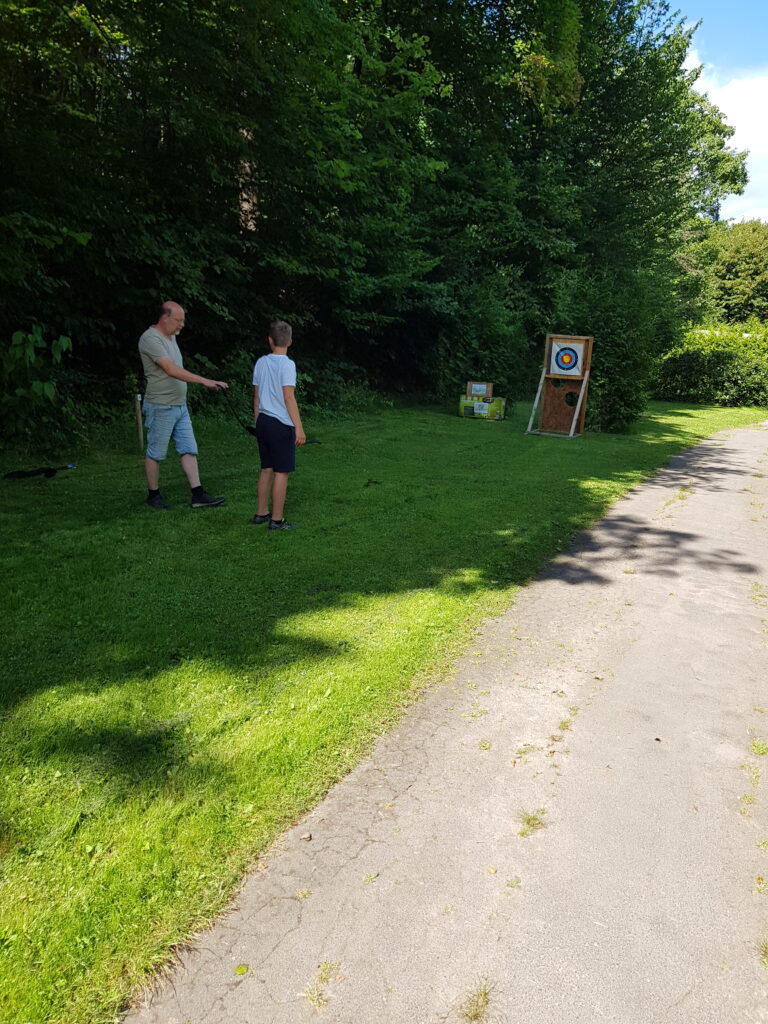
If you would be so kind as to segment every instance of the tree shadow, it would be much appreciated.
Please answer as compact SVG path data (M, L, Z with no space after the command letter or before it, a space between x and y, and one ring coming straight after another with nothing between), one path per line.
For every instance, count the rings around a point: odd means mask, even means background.
M352 606L362 598L440 587L462 593L523 584L606 510L604 492L583 487L585 478L609 481L637 480L672 456L653 486L677 486L718 491L749 467L714 440L675 454L687 433L665 424L662 435L628 439L602 434L569 441L522 434L523 410L505 423L477 424L423 410L409 413L410 438L392 413L369 417L352 431L342 424L327 428L329 445L307 457L294 486L294 499L309 518L310 539L267 536L264 527L246 526L252 482L243 480L243 460L256 459L250 440L218 424L221 457L216 482L241 509L149 517L143 508L126 510L126 496L113 485L116 474L126 476L127 469L100 455L92 472L100 488L83 496L81 485L67 482L44 507L35 492L18 492L17 508L27 519L19 538L17 569L5 597L18 604L0 706L6 709L45 686L73 686L88 693L132 679L151 677L195 658L211 659L238 674L245 692L255 691L276 666L331 659L348 650L349 641L305 636L289 625L295 615ZM613 516L603 530L613 547L641 544L657 549L656 571L673 574L696 560L710 570L752 571L748 558L727 548L713 555L698 550L695 536ZM594 536L586 535L567 554L569 581L600 582L601 552L593 550ZM101 602L99 577L112 586L109 601ZM325 473L333 473L334 491L329 493Z
M156 516L125 494L125 479L140 472L138 456L96 455L80 476L12 490L0 517L14 532L16 544L5 553L4 623L9 639L2 668L3 747L19 810L30 786L31 813L0 818L0 854L34 874L49 844L59 843L80 875L92 870L107 893L112 851L107 836L122 812L148 830L145 847L133 836L115 838L120 883L148 900L186 870L185 842L205 842L206 857L222 862L236 845L259 848L348 764L343 721L334 737L311 737L311 742L332 747L311 789L305 779L315 771L310 743L291 752L272 749L267 723L298 674L311 689L315 676L334 670L339 659L367 658L368 616L387 598L386 614L396 617L401 594L435 591L464 598L554 575L573 585L606 585L605 564L643 547L653 573L675 576L698 564L713 572L756 572L746 555L731 546L705 551L694 532L666 529L614 510L598 532L582 532L602 516L616 489L638 482L668 460L665 486L725 488L729 479L747 468L715 443L673 455L690 437L684 426L632 438L597 435L571 442L524 435L522 417L494 425L421 411L368 417L361 423L325 425L322 445L302 454L289 497L302 530L282 536L249 525L256 460L252 443L221 424L204 427L220 457L204 479L229 500L220 510ZM209 707L221 679L221 711L193 724L198 671ZM347 632L334 635L322 622L341 611ZM260 817L252 827L239 817L252 800ZM196 899L208 883L201 876L186 880ZM247 747L228 753L243 728ZM182 487L172 482L168 487L179 505ZM303 791L289 773L304 771ZM58 777L69 789L57 798Z
M699 490L718 491L727 488L732 478L746 474L751 468L746 458L735 454L722 446L723 442L711 437L693 448L684 451L672 457L667 465L648 486L661 488L671 483L679 482L681 486L691 483Z
M255 456L250 441L219 425L220 459L214 480L231 495L228 509L156 517L142 508L126 510L126 497L115 489L116 473L128 474L133 460L96 459L89 472L95 487L84 496L79 485L64 481L53 502L41 508L33 491L17 491L16 514L26 516L14 564L24 572L8 579L6 624L12 626L0 703L6 715L44 689L56 688L56 699L101 699L115 688L162 684L164 675L197 663L226 673L248 716L270 709L281 697L283 677L299 665L311 681L313 669L356 653L366 626L367 601L420 590L466 595L523 584L536 576L595 586L608 582L603 567L621 552L651 551L649 572L673 578L696 563L710 572L756 572L747 555L729 546L705 551L692 531L661 528L635 517L613 513L598 533L579 533L602 516L608 500L603 489L586 487L585 480L634 482L674 455L663 472L664 484L721 490L748 466L715 441L672 455L689 435L666 424L661 436L624 439L602 434L566 442L522 433L524 409L514 422L480 424L423 411L407 414L408 432L394 412L370 417L352 429L344 424L325 427L328 443L305 460L291 492L298 512L306 514L305 529L288 537L247 525L252 483L243 477L243 464ZM125 721L60 721L54 730L25 717L7 733L19 757L58 764L68 761L119 788L162 790L174 772L176 785L193 787L222 769L202 758L191 764L181 711L167 717L149 708L146 720L126 712ZM360 616L360 636L310 635L301 617L310 610L321 617L344 609ZM566 553L545 568L547 560L566 549Z
M702 536L690 531L654 526L647 518L621 515L614 510L602 521L599 533L590 531L578 537L569 549L546 567L540 575L541 579L558 579L571 584L605 584L609 578L600 571L601 566L622 557L631 559L641 547L645 556L643 571L672 578L686 574L694 564L712 573L730 571L747 575L757 573L757 568L744 553L730 547L713 548ZM677 486L681 495L691 491L715 493L731 490L734 478L748 479L753 468L745 456L736 454L716 438L709 438L698 445L674 455L663 469L643 485L648 489L668 492Z
M644 556L643 573L673 578L687 575L693 564L710 572L733 572L752 576L758 572L757 566L731 547L705 551L698 545L703 537L693 532L649 527L646 519L632 516L617 516L601 523L599 534L592 531L578 538L568 551L549 564L539 575L539 579L556 579L572 585L606 585L611 579L601 571L602 566L615 563L620 558L632 559L634 553L642 549Z

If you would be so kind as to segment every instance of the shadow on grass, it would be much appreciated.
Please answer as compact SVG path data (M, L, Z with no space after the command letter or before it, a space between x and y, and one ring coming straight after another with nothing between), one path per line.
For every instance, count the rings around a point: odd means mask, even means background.
M690 437L670 424L635 436L592 435L572 441L522 435L523 409L516 420L498 424L474 423L425 411L383 414L358 424L327 427L328 444L301 463L290 496L303 528L290 535L269 535L264 527L248 526L255 457L250 444L221 426L224 454L213 478L217 489L226 489L230 504L221 509L158 515L134 506L115 485L116 476L124 484L131 468L100 457L89 471L86 493L69 479L42 504L40 486L15 489L15 508L4 516L19 534L14 577L7 590L10 641L0 704L6 711L40 689L54 686L75 693L94 693L129 680L147 679L201 657L237 674L242 690L268 702L262 679L278 666L333 659L355 641L303 635L286 626L298 614L352 607L370 597L438 587L465 594L525 584L582 530L600 517L616 492L611 484L632 484L663 464ZM695 534L657 528L625 516L609 523L610 550L598 551L589 535L577 543L556 570L572 583L604 583L599 563L639 544L655 550L657 570L671 576L698 562L710 570L754 571L745 555L726 547L714 555L699 550ZM668 481L716 491L747 468L712 441L674 457L664 474ZM589 488L585 479L609 485Z
M312 668L355 652L359 636L306 635L295 620L308 611L322 618L340 609L359 610L359 635L365 634L370 599L435 588L456 596L520 586L542 571L573 584L605 585L604 564L640 546L653 552L653 571L672 577L699 563L709 571L755 572L747 556L731 548L707 552L693 532L661 528L627 515L610 518L599 545L592 534L576 535L600 517L618 490L647 476L691 439L684 429L666 422L629 437L594 435L572 441L523 435L521 419L498 424L474 423L425 411L383 414L354 425L338 424L326 428L327 443L303 461L290 494L303 528L286 536L248 525L254 467L253 446L222 426L215 485L230 496L223 509L157 515L131 504L117 487L140 459L96 457L86 469L87 489L67 478L41 502L42 487L16 488L6 517L19 539L12 582L6 588L8 643L0 705L6 713L42 689L55 688L57 701L97 699L111 688L131 685L138 701L168 673L199 661L225 672L254 716L269 708L281 694L280 671L302 662L311 678ZM188 767L182 720L150 712L147 722L130 712L127 722L102 727L79 708L74 721L51 728L33 727L26 715L18 731L9 723L6 740L20 760L60 762L67 757L104 775L121 774L135 786L147 778L160 785L171 766ZM747 468L714 441L675 455L664 474L667 483L717 490ZM559 561L544 569L548 559L565 550Z

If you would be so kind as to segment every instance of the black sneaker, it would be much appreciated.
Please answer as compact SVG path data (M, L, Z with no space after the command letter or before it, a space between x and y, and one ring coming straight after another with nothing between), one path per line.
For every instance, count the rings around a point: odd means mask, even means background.
M268 530L294 530L299 527L289 523L284 519L280 521L270 520Z
M169 510L171 507L164 499L161 494L157 493L158 494L149 495L146 499L146 504L152 508L158 510Z
M191 503L191 508L212 507L223 504L227 500L223 497L213 497L204 491L197 496L193 496Z
M256 513L249 522L251 523L249 524L260 525L268 522L272 520L269 512L263 515Z

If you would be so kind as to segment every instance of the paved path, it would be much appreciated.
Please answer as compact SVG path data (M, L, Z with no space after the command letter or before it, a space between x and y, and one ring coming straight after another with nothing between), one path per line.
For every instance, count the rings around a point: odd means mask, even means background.
M203 937L145 1007L128 1016L129 1024L436 1024L477 1019L515 1024L753 1024L768 1022L768 971L760 963L758 945L768 938L768 845L768 758L751 750L768 736L768 424L720 435L675 458L658 477L636 489L519 595L507 614L488 622L447 685L427 695L328 798L274 848L246 882L234 909ZM467 998L488 992L486 1017L470 1017ZM522 836L521 810L539 816L545 827Z

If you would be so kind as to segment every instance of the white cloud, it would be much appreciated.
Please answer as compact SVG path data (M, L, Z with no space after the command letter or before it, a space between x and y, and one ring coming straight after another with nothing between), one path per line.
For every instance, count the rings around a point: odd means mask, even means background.
M736 131L729 144L740 150L748 150L747 166L749 181L743 195L730 197L723 202L721 212L722 217L738 220L758 218L768 222L768 136L765 125L768 108L768 66L724 75L715 65L704 64L703 72L696 84L697 89L708 96L722 111L726 120ZM696 67L703 62L694 48L685 63L688 68Z

